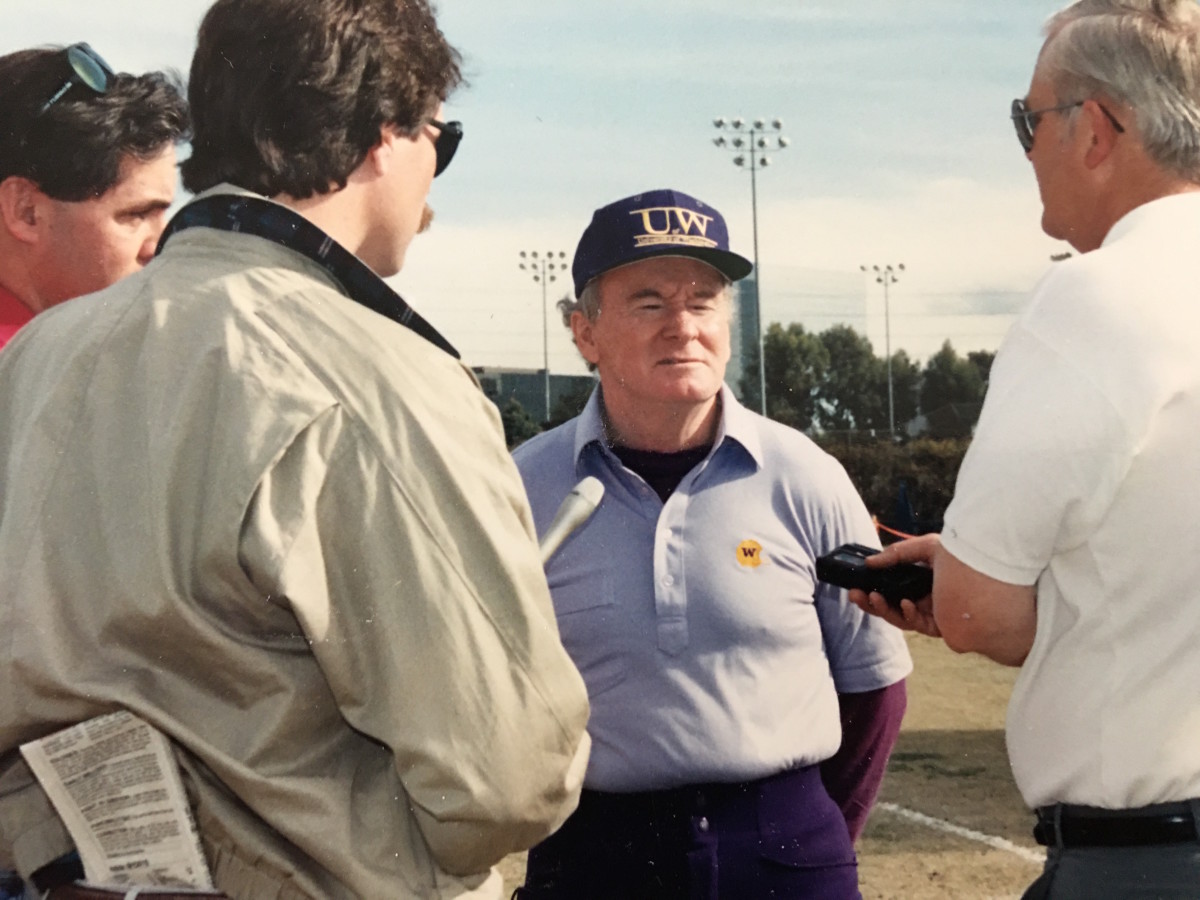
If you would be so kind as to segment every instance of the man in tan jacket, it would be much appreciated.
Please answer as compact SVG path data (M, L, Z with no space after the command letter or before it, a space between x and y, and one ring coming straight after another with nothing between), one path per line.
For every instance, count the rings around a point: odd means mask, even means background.
M13 864L41 889L64 890L70 844L18 753L18 745L104 713L129 709L173 741L216 888L233 899L499 897L494 863L550 834L575 807L588 754L584 684L560 644L523 487L505 449L498 415L447 342L379 279L399 270L409 243L427 220L426 194L456 148L462 126L443 119L442 103L459 79L457 59L423 0L219 0L203 21L189 82L195 138L183 179L199 195L168 227L158 259L117 286L41 314L0 358L0 586L0 865Z

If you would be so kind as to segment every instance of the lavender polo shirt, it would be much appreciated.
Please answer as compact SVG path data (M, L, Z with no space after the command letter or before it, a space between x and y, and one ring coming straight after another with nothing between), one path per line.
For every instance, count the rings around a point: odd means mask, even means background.
M588 729L594 743L584 785L594 790L630 792L705 782L750 780L823 760L835 754L841 739L837 693L861 693L894 684L912 671L902 634L846 602L842 591L815 582L814 558L847 541L878 545L872 521L842 466L802 434L744 409L726 386L722 391L723 416L712 452L685 477L666 503L638 476L624 467L603 441L598 389L580 416L525 443L513 453L527 489L539 534L545 530L568 491L585 475L597 476L607 489L598 510L553 556L546 570L563 642L585 679L592 709Z

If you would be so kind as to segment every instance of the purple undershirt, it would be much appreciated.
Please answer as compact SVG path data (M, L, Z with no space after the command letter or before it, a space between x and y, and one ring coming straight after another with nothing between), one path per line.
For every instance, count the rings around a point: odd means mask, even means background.
M836 754L821 764L822 779L829 794L841 809L853 841L857 841L877 796L889 758L896 741L907 703L906 682L902 680L886 687L862 693L838 694L843 736L840 747Z

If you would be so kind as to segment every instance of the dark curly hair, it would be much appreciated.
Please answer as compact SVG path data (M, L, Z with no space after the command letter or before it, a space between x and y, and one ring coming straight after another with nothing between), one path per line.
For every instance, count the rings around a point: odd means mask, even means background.
M226 181L267 196L286 194L299 199L341 188L380 138L380 128L388 124L411 135L461 81L459 54L445 41L428 0L217 0L202 22L189 80L189 96L194 124L193 152L181 167L185 186L196 193Z
M98 95L78 84L45 110L43 106L70 74L61 48L39 48L19 51L0 57L0 181L15 175L30 179L48 196L73 203L102 195L118 182L122 161L128 156L150 161L169 145L186 141L190 133L187 108L178 76L160 71L137 76L121 73L112 78L105 93Z

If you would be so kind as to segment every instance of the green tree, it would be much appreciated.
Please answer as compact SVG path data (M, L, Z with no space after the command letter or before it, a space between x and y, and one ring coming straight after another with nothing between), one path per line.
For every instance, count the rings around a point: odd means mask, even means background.
M764 335L768 416L803 431L885 431L888 427L888 390L886 361L875 356L869 340L846 325L838 325L818 334L807 331L800 323L783 326L775 322ZM917 414L920 369L902 349L892 356L892 374L896 423L906 422ZM744 401L749 408L758 408L758 376L756 347L751 349L741 384Z
M967 359L979 372L983 383L984 393L990 380L990 371L996 355L994 351L970 351L967 355Z
M935 437L954 437L968 435L978 416L978 407L982 402L985 386L985 379L978 364L959 356L948 339L939 351L929 359L922 374L920 393L920 409L930 421L930 434Z
M767 391L767 413L771 418L800 430L809 430L813 428L817 390L828 362L828 357L819 339L797 323L786 327L774 322L768 329L763 339L765 354L765 376ZM759 407L758 361L757 348L752 349L741 383L744 401L752 410Z
M539 426L515 397L510 397L500 408L501 421L503 425L506 443L510 450L541 431Z
M836 325L821 333L819 337L830 360L818 391L817 420L822 430L847 431L887 426L886 363L876 356L868 338L846 325Z
M919 390L921 375L919 367L902 348L892 354L892 390L896 431L902 435L905 424L917 415L919 408ZM876 394L882 398L882 403L879 416L871 418L867 426L883 433L889 428L887 405L888 392L886 359L882 359L879 369L879 382L875 389Z

